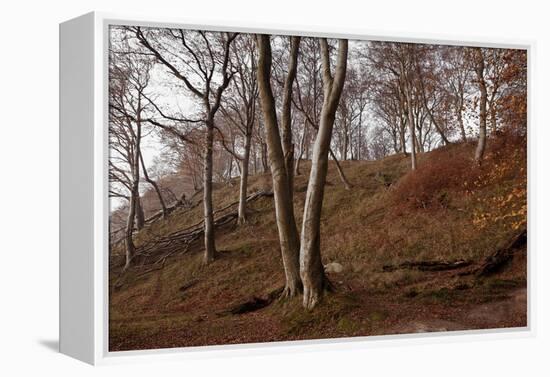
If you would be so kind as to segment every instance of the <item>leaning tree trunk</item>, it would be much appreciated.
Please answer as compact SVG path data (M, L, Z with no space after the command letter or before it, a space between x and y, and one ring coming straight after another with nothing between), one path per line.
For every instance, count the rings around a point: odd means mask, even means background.
M339 176L346 190L350 190L352 186L351 184L346 177L340 164L336 156L330 147L329 148L329 153L335 163Z
M269 35L257 35L258 55L258 65L257 74L260 100L265 122L265 129L268 151L269 163L272 177L276 218L286 282L283 296L291 297L300 293L302 288L299 271L299 240L294 213L293 203L290 197L289 183L277 120L275 104L270 82L272 56L271 52L270 39Z
M166 219L167 217L167 209L166 204L163 197L160 189L157 183L153 179L152 180L148 174L141 152L140 153L140 160L145 179L154 189L157 195L162 212L163 218Z
M312 163L304 208L301 239L300 262L300 273L304 289L303 306L308 309L314 308L320 300L324 291L328 286L328 281L325 276L321 259L320 244L320 222L326 177L328 168L328 157L335 115L344 84L347 64L348 40L340 40L334 79L331 75L329 50L327 40L324 38L320 40L323 70L324 98L319 128L315 141L312 159Z
M241 168L240 189L239 194L238 217L238 224L242 225L246 223L247 219L246 208L246 204L247 190L249 170L250 150L251 146L251 134L252 133L248 132L245 138L245 142L243 158L241 162Z
M204 219L204 243L205 247L204 258L204 263L207 264L213 261L216 255L215 243L212 192L213 162L213 132L214 128L213 124L213 120L208 120L206 123L205 146L204 155L203 180L203 197Z
M476 68L475 68L480 94L479 117L479 134L477 147L475 153L475 160L477 164L481 164L485 150L486 142L487 102L487 90L484 78L484 60L482 51L479 47L475 49L476 57Z

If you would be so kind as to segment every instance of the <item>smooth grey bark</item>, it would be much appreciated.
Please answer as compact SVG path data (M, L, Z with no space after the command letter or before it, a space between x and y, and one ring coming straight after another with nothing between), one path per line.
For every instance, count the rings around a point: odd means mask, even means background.
M213 119L209 119L206 124L205 140L203 176L203 188L204 232L204 244L205 248L204 257L204 263L207 264L213 261L216 255L214 220L213 213L212 190L213 162L213 134L214 128Z
M308 124L307 120L305 120L303 125L302 136L301 136L299 153L295 162L294 171L294 175L297 176L301 174L300 168L300 164L304 153L307 134L307 124Z
M321 257L320 246L320 222L325 185L328 166L328 158L335 116L345 80L347 64L348 46L348 40L339 40L338 54L334 77L332 77L328 44L326 38L320 39L323 73L324 99L321 114L320 124L315 141L312 159L312 165L306 195L302 227L300 257L300 274L304 289L303 302L304 308L311 309L318 305L324 291L328 286L328 281L324 273Z
M482 49L477 47L474 51L475 57L475 71L477 78L480 93L479 114L479 134L478 141L475 153L475 162L480 165L483 158L486 145L487 111L487 90L484 75L485 64Z
M132 192L130 198L129 209L126 226L125 237L126 250L125 257L125 264L124 269L129 268L135 255L136 248L133 242L133 232L135 219L136 209L135 211L136 204L135 206L136 197L133 193L137 190L137 186L136 182L133 182L132 187Z
M249 171L250 149L251 145L251 139L252 135L250 133L246 135L245 140L244 152L243 157L241 162L241 173L239 193L238 218L238 223L242 225L247 222L246 203L247 191Z
M267 143L262 143L261 146L261 156L262 168L262 172L265 173L269 172L268 155L268 150Z
M294 213L293 203L290 196L290 190L284 155L278 125L274 98L270 82L272 58L270 40L269 35L257 35L256 39L258 50L258 65L257 74L259 89L259 94L262 110L264 116L268 155L272 178L276 219L286 280L283 297L291 297L300 293L302 289L299 271L299 240Z
M290 41L291 43L291 47L288 65L288 72L284 81L283 94L283 99L281 113L281 127L282 145L289 188L290 201L293 201L294 183L294 165L294 145L292 139L291 116L292 95L293 87L297 72L298 56L300 41L300 36L292 36Z
M406 97L408 109L408 122L410 135L411 145L411 170L415 170L417 166L416 155L415 141L416 141L414 121L412 109L412 97L409 90L407 88L406 93Z

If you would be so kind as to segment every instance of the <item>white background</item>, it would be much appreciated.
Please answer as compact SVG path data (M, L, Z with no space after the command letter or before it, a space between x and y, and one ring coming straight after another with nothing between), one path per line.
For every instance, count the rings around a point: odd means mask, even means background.
M434 1L345 0L325 1L273 0L269 1L221 0L35 1L2 1L0 16L1 111L0 124L0 199L0 375L58 375L159 376L181 373L187 376L258 375L346 375L350 374L389 375L458 376L472 375L525 376L549 375L550 338L548 322L550 297L548 293L550 269L548 254L548 155L549 125L547 113L550 103L548 94L550 62L550 11L543 7L544 1L506 1L456 0L452 2ZM224 20L276 24L326 26L361 29L368 33L412 32L435 38L510 38L536 41L534 77L532 91L531 158L531 249L536 255L536 337L520 339L441 342L433 340L417 345L399 343L392 346L363 347L342 351L305 352L298 350L283 354L113 366L94 368L56 353L58 334L58 23L92 10L99 10L142 15L180 17L204 23Z

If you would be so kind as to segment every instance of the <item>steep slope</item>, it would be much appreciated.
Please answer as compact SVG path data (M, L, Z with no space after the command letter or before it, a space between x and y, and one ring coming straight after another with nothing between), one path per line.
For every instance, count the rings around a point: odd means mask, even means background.
M526 225L526 176L525 151L516 140L491 140L487 158L482 167L472 166L473 144L455 144L419 156L419 170L409 173L409 159L401 154L378 161L343 161L342 165L354 188L347 190L341 184L334 166L330 165L322 218L322 251L324 263L337 262L343 266L343 272L328 274L335 288L313 312L304 311L298 299L288 302L272 301L284 281L271 196L262 196L250 202L250 222L238 228L232 220L217 229L216 243L221 256L208 267L201 264L202 240L198 239L183 249L176 247L167 255L156 249L145 260L148 264L120 274L122 245L112 247L110 287L110 350L120 350L189 346L398 333L526 326L526 248L523 243L511 249L512 260L486 276L479 273L479 267L498 250L504 248ZM201 205L188 209L180 208L167 219L153 222L136 236L137 248L201 222ZM215 208L225 208L238 199L238 183L236 179L231 185L217 187L214 196ZM299 224L307 185L307 163L295 182L295 206ZM251 177L249 193L270 191L271 178L266 174ZM232 211L230 206L216 215L222 216Z

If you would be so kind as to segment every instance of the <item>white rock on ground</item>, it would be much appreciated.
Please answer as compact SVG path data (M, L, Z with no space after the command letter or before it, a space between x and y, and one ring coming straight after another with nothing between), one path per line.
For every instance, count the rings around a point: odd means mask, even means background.
M324 267L326 273L339 273L343 272L344 268L340 263L334 262L333 262L326 264Z

